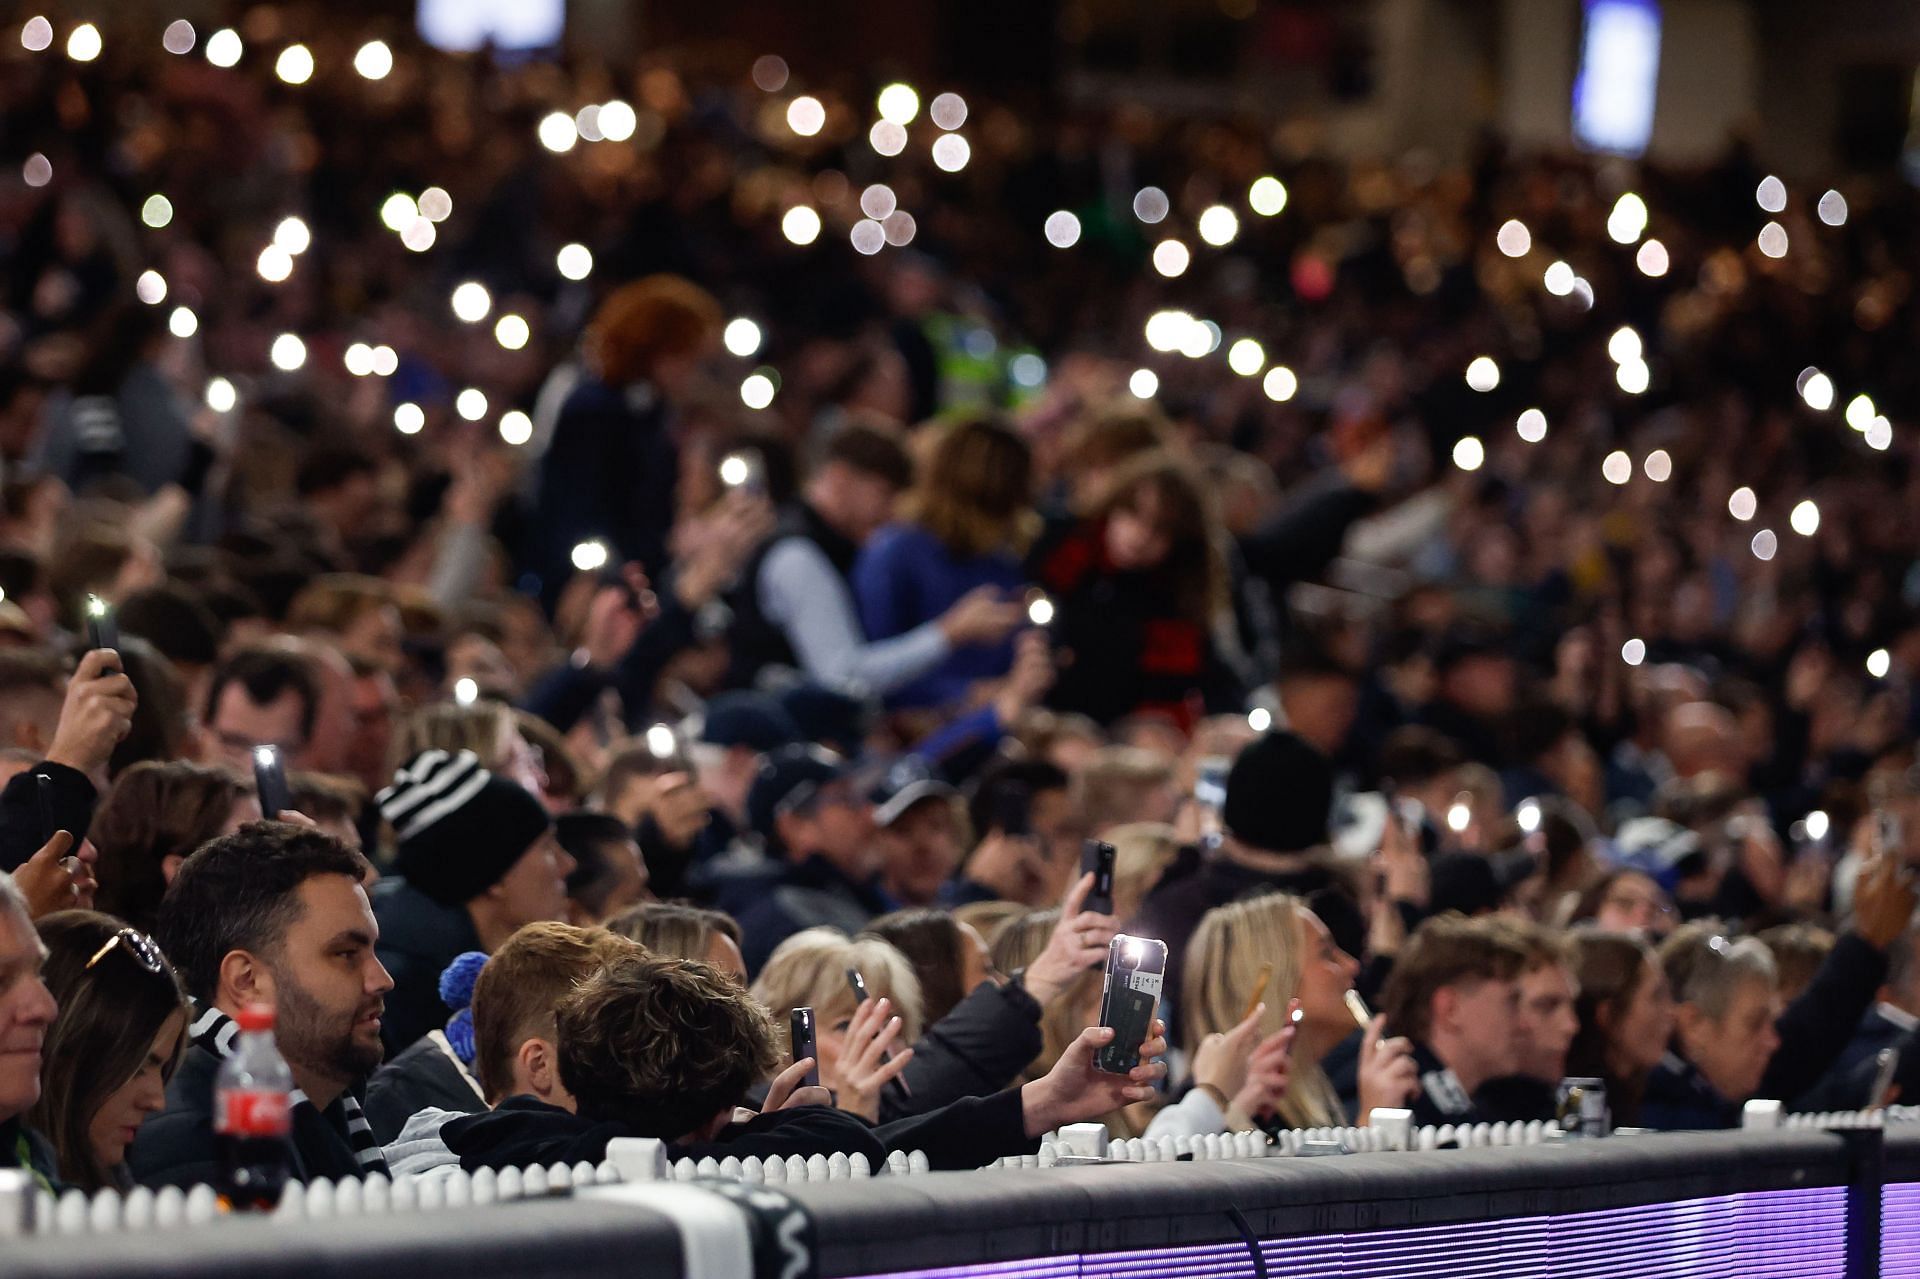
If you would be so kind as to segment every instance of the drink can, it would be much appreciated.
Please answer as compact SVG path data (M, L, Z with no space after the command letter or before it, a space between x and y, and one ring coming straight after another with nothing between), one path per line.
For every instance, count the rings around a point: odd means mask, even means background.
M1600 1137L1609 1135L1611 1127L1604 1080L1591 1077L1570 1077L1562 1080L1558 1090L1557 1119L1562 1130L1570 1135Z

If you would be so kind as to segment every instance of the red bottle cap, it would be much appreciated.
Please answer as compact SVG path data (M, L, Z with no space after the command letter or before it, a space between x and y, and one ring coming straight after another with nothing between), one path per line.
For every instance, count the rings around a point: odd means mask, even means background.
M275 1022L275 1009L269 1004L253 1004L241 1009L235 1019L239 1029L243 1032L273 1031Z

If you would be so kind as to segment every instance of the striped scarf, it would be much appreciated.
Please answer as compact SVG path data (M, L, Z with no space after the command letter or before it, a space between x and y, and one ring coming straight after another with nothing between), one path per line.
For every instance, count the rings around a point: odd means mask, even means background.
M344 1091L334 1103L322 1111L297 1087L289 1093L290 1104L296 1112L304 1106L342 1132L363 1175L389 1172L383 1153L364 1114L360 1101L351 1091ZM189 1029L191 1042L223 1060L231 1056L235 1050L239 1029L236 1022L216 1007L210 1005L202 1007L195 1003L196 1017Z

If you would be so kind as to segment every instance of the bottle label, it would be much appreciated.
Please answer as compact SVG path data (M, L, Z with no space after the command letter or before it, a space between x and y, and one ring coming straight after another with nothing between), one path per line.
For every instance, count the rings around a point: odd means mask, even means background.
M218 1094L215 1127L217 1133L224 1136L250 1138L274 1138L288 1136L292 1118L287 1094L275 1091L225 1090Z

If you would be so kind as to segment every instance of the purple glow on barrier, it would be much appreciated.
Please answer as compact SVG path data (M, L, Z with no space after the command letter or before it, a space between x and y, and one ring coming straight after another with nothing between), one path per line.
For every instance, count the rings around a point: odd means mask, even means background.
M1269 1274L1296 1279L1530 1279L1542 1276L1630 1276L1634 1279L1704 1279L1708 1276L1765 1275L1773 1279L1841 1279L1845 1254L1845 1190L1835 1187L1756 1192L1575 1214L1262 1241ZM1255 1270L1243 1244L1063 1256L912 1271L863 1279L1252 1279ZM1920 1185L1886 1187L1889 1236L1884 1275L1920 1275ZM1896 1193L1910 1222L1903 1245L1908 1270L1896 1269L1893 1232Z
M1920 1183L1888 1183L1882 1190L1882 1239L1881 1272L1884 1279L1920 1279Z

